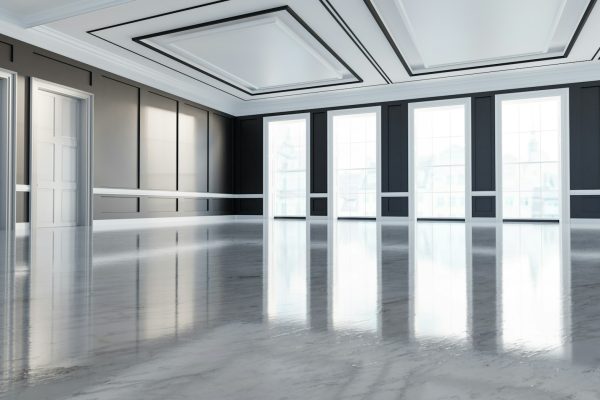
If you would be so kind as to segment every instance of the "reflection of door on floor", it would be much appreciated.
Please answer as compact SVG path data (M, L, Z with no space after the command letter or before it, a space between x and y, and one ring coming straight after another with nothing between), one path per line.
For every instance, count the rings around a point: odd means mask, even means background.
M77 225L78 183L78 175L77 170L81 127L80 100L66 96L39 90L36 98L34 122L36 128L37 154L37 221L39 227L60 226L72 226Z

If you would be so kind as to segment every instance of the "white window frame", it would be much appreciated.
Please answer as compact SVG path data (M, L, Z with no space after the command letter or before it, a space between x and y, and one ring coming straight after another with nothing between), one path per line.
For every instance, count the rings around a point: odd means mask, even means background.
M451 99L408 103L409 130L408 135L408 147L409 169L408 173L409 191L409 220L417 221L416 208L416 192L414 174L415 170L414 161L415 142L414 133L414 113L415 109L424 108L430 108L460 105L464 106L465 114L465 215L465 222L471 221L472 217L472 165L471 142L472 129L471 124L471 98L469 97ZM452 220L455 218L445 217L439 220ZM463 219L457 219L458 222Z
M16 74L8 70L0 69L0 92L2 108L0 111L0 120L4 121L0 128L0 186L1 190L0 207L0 231L14 232L15 228L15 219L16 211L15 207L16 185ZM6 235L7 240L10 235Z
M270 148L268 127L270 122L286 121L304 119L306 120L306 192L305 196L306 208L306 218L310 218L310 183L311 173L310 156L311 142L310 138L311 126L311 117L310 113L297 113L295 114L290 114L267 117L263 118L263 207L263 217L270 219L274 217L273 213L270 189L271 172L269 160L270 156L269 149Z
M503 215L502 211L503 201L502 170L502 102L508 100L520 100L544 97L561 97L561 136L560 141L561 145L560 154L560 200L559 222L568 221L570 218L570 201L569 190L570 186L569 167L569 139L570 135L569 128L569 88L529 91L497 95L495 95L495 154L496 158L495 167L496 172L495 176L496 182L496 219L503 222ZM531 221L528 219L522 221Z
M328 163L327 197L328 201L328 218L337 220L335 187L335 160L333 122L333 118L337 116L360 114L373 113L376 115L376 205L376 219L381 219L381 123L381 106L376 106L372 107L350 108L328 111L327 116L327 141Z

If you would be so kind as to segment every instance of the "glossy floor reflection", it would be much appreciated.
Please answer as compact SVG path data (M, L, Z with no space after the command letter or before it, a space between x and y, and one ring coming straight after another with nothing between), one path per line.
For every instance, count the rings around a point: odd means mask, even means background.
M1 249L0 397L15 399L340 399L352 398L397 399L495 399L600 398L600 230L576 228L554 224L510 224L483 226L458 223L384 224L356 221L310 223L296 220L275 220L268 223L244 222L133 231L93 232L83 229L40 230ZM12 243L3 236L0 243Z

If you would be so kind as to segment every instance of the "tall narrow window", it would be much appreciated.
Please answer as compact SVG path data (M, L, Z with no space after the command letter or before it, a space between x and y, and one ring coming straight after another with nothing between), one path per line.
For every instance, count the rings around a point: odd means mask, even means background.
M268 161L267 172L267 192L266 213L272 217L305 217L307 213L307 151L309 115L299 115L280 117L265 120Z
M377 153L379 122L379 109L361 110L351 110L333 114L331 126L332 131L333 171L333 212L336 217L349 218L375 218L377 214L377 207L378 157Z
M413 143L413 170L414 200L413 211L417 218L433 219L438 218L449 218L464 219L468 214L468 204L466 195L470 180L468 172L469 131L468 120L468 100L460 99L451 101L417 104L411 104L412 135Z
M561 99L561 95L539 96L520 93L516 95L499 96L499 109L501 125L501 151L502 217L506 219L526 219L559 220L561 211Z

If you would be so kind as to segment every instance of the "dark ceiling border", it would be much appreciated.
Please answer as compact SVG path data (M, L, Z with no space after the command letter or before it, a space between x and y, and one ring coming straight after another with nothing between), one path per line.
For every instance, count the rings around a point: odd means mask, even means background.
M319 36L316 33L305 21L288 6L282 6L269 9L248 13L192 25L174 29L167 30L135 37L132 40L137 43L179 63L221 82L242 92L250 96L258 96L286 92L290 92L320 88L362 83L363 79ZM274 90L257 93L250 92L244 88L181 59L157 48L143 41L151 38L219 24L234 21L241 20L257 16L276 13L283 11L289 14L339 62L349 71L354 78L354 81L316 85L309 85L288 89Z
M196 77L185 73L151 58L113 42L98 35L95 33L100 31L121 26L152 19L187 11L229 1L231 0L217 0L208 3L167 12L123 22L94 29L87 31L87 33L94 37L145 59L155 63L182 75L220 91L226 94L234 97L242 101L247 101L246 99L203 80L199 79Z
M597 1L598 0L590 0L586 9L563 55L559 56L537 58L533 59L472 66L425 72L418 73L414 73L406 61L374 5L371 0L363 0L375 21L387 40L410 77L439 74L485 68L491 68L501 66L512 65L535 62L567 58L571 51L591 13Z
M360 40L356 34L347 23L329 0L319 0L322 5L346 33L349 37L381 76L387 84L393 83L385 71L376 60Z

